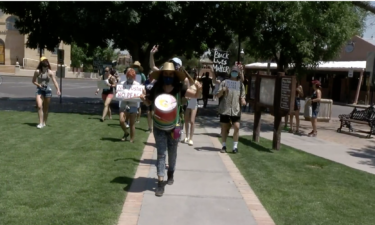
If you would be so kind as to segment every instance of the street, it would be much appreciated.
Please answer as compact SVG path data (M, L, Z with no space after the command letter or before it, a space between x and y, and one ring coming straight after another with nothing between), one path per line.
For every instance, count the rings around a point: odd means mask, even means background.
M35 96L36 88L31 82L32 78L30 77L21 77L3 76L3 82L0 86L0 98L8 97L9 98L30 98ZM91 98L95 99L100 100L100 95L96 96L95 92L97 85L97 80L85 79L62 79L62 94L63 98L65 97L82 98ZM348 114L354 109L350 106L332 105L332 113L331 118L337 118L341 114ZM53 98L57 98L56 91L54 86L51 81L51 86L53 90ZM303 113L304 105L304 101L301 101L301 113ZM208 104L212 104L216 105L218 104L209 99ZM60 86L60 79L57 79L58 82ZM199 102L202 103L202 101Z

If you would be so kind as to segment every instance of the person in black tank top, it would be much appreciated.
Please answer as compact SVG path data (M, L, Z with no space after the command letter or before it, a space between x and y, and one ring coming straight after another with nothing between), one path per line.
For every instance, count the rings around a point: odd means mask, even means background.
M300 100L303 96L303 89L301 85L297 82L296 85L296 92L295 99L294 110L290 115L290 128L289 132L292 133L295 131L296 134L300 134L299 131L299 126L300 122L299 118L300 108L301 105ZM296 120L296 128L297 129L293 130L293 116L295 116Z
M321 95L321 85L320 81L316 80L312 82L314 91L312 95L310 100L312 109L311 121L313 129L308 135L310 137L316 137L317 135L317 126L316 128L317 123L317 119L320 107Z
M104 107L101 119L99 120L102 122L104 122L106 116L108 115L109 119L112 119L110 105L111 102L114 97L114 88L116 87L117 81L115 77L110 74L110 71L109 67L106 67L105 69L105 73L102 78L103 80L107 80L108 81L107 86L108 84L108 88L103 89L102 92L102 98L104 105ZM98 88L95 94L97 95L99 91L99 89Z

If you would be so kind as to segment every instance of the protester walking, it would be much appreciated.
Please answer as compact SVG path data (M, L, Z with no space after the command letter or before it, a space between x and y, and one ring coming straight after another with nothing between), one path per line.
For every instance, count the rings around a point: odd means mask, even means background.
M102 122L104 122L106 116L108 115L109 119L112 119L111 109L110 108L110 104L114 96L114 90L116 86L117 82L117 79L113 76L110 74L110 70L109 67L106 67L105 69L105 73L102 77L102 81L103 79L106 83L108 87L109 88L104 88L102 91L102 98L104 105L102 116L100 120ZM100 89L98 87L95 94L97 95Z
M189 144L187 145L193 146L194 142L193 143L193 138L195 126L195 120L198 108L198 105L197 98L189 98L188 101L187 107L185 113L185 132L186 136L184 140L181 142L185 143ZM197 82L198 82L197 79L198 74L197 73L194 69L192 72L194 83L192 84L189 83L189 86L194 85L196 81Z
M226 140L231 127L232 125L234 129L233 138L233 147L232 152L237 154L238 150L238 145L240 124L241 114L241 106L246 105L245 96L245 91L244 86L240 78L242 71L236 66L231 69L231 78L223 81L220 85L218 94L217 96L218 98L223 97L219 106L220 121L221 125L222 146L221 153L227 152ZM239 87L238 89L235 87Z
M36 70L32 79L32 83L37 86L36 97L36 103L38 111L39 123L36 127L40 129L46 126L47 118L48 120L49 107L52 95L52 90L49 83L51 79L56 89L56 93L58 96L61 94L56 78L55 73L51 69L50 63L46 57L41 57L39 64Z
M179 127L177 125L181 116L178 109L181 105L181 97L192 98L197 98L201 93L201 88L200 84L196 84L197 88L197 91L185 88L183 83L187 75L186 74L175 69L174 65L170 61L163 64L162 70L155 71L150 75L157 81L146 97L142 94L141 99L147 106L154 104L155 112L153 118L153 130L157 152L157 167L158 185L155 192L155 196L162 196L164 192L164 184L163 184L165 173L165 166L166 150L168 150L169 162L169 166L167 174L168 177L167 184L172 185L174 182L174 173L176 165L177 151L178 143L180 139ZM159 100L164 107L167 103L168 108L173 107L176 113L176 115L171 124L162 122L168 118L166 117L161 118L156 115L156 108Z
M310 137L316 137L317 135L317 119L320 107L321 95L321 84L319 80L314 80L312 83L312 84L314 91L310 99L309 100L311 104L311 121L313 130L307 135Z
M202 94L203 96L203 108L205 108L207 107L208 97L209 99L210 87L213 91L214 89L214 88L212 80L209 76L209 72L206 72L203 78L200 79L200 82L202 82L202 86L203 90Z
M138 108L138 102L129 101L124 99L121 103L120 112L120 125L124 132L123 138L120 140L125 141L129 135L125 123L126 120L129 119L130 137L130 142L133 143L135 138L135 128L136 116ZM141 84L136 81L135 82L136 73L134 69L130 68L127 72L126 74L127 80L123 83L124 87L126 85L139 85ZM146 92L142 93L145 94Z
M147 114L148 128L148 132L150 132L151 133L153 129L152 117L153 115L153 106L152 104L148 106L147 107ZM151 75L151 72L150 72L147 79L144 84L145 85L146 95L150 93L149 92L152 88L154 84L154 80Z

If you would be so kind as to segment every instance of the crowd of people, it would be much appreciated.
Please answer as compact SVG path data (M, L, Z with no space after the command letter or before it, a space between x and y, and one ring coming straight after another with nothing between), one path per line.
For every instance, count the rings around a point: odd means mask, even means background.
M220 119L222 144L221 153L225 153L229 150L226 142L230 129L233 128L233 145L231 149L233 153L239 153L238 144L241 117L241 113L250 107L248 96L249 92L248 79L244 77L242 65L236 65L231 68L230 75L213 73L213 78L209 77L210 73L206 73L199 79L197 70L193 69L188 72L182 67L182 61L178 58L174 58L164 63L161 68L156 67L154 61L154 55L158 50L158 46L154 46L150 53L150 71L147 78L143 73L143 69L140 63L136 61L124 71L126 79L122 80L116 71L108 67L104 71L104 75L100 78L105 81L106 88L102 88L103 112L100 120L104 122L106 118L112 119L112 112L110 105L116 94L116 85L144 85L144 89L137 102L126 99L119 101L119 122L123 132L121 140L126 141L130 135L129 143L133 143L136 137L136 124L139 120L141 112L141 102L147 109L148 132L153 132L157 151L157 160L156 165L157 169L158 183L155 193L156 196L162 196L164 192L164 182L165 172L167 168L167 184L171 186L174 182L174 173L176 166L178 144L181 142L193 146L193 142L195 123L198 107L198 99L203 99L203 107L207 106L208 97L210 89L214 99L218 99L219 103L217 112ZM46 126L49 105L52 95L52 90L49 84L51 80L56 89L57 95L61 95L55 75L50 66L47 58L42 57L32 80L33 84L37 86L36 98L39 120L37 127L41 129ZM311 103L311 121L313 129L308 135L314 137L318 134L316 126L321 96L321 85L319 81L313 81L314 91L310 99ZM300 100L303 96L302 86L297 83L294 112L286 118L290 119L291 132L299 133L299 124ZM174 105L175 114L167 124L159 114L161 110L156 102L167 99L175 99L168 104ZM293 130L293 117L296 117L296 128ZM184 130L185 137L181 137L181 130ZM94 94L99 94L99 87Z

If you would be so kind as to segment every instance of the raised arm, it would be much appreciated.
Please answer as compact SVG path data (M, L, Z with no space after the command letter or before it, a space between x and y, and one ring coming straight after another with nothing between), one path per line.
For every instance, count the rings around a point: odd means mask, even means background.
M158 51L158 45L155 45L150 52L150 57L149 61L150 65L149 65L152 71L157 71L160 69L155 66L154 58L154 54Z

